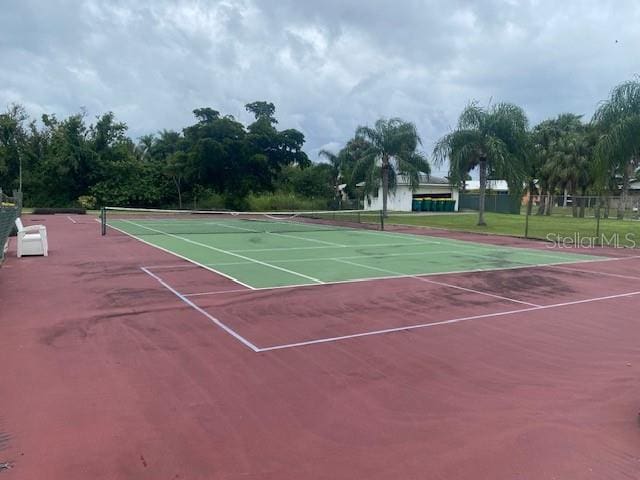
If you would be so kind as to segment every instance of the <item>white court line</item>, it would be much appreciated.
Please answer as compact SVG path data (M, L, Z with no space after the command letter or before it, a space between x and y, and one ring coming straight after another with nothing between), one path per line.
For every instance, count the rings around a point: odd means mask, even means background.
M75 224L78 222L70 216L65 217L73 223Z
M625 279L640 280L640 277L621 274L610 273L608 272L592 271L581 269L557 266L553 266L553 267L561 270L577 272L593 274L621 278Z
M558 252L559 253L543 253L536 249L526 248L512 247L508 247L522 255L523 255L552 258L564 257L565 258L578 255L582 257L586 256L595 257L599 257L598 255L588 254L583 254L571 253L567 254ZM491 247L485 245L481 245L473 248L487 249ZM501 247L496 246L491 249L496 250L501 250Z
M354 259L361 259L380 258L404 256L426 256L448 254L460 254L457 256L477 256L472 254L461 253L458 251L431 251L429 252L397 253L362 255L335 257L322 257L291 259L267 259L262 261L273 263L288 263L311 262L315 262L327 260ZM228 266L249 265L253 263L251 262L244 261L240 262L228 262L210 263L204 264L209 266L218 267ZM523 262L514 262L511 263L523 265L530 265ZM155 267L146 267L150 269Z
M357 283L363 283L372 281L389 280L408 278L427 277L451 275L470 273L474 273L495 272L513 270L541 268L549 267L559 265L572 265L582 263L592 263L596 262L622 260L623 258L617 257L603 259L575 261L569 261L553 263L522 265L507 267L484 268L465 270L439 272L411 275L391 275L357 278L348 280L330 281L324 282L323 285L337 285ZM286 285L266 287L252 287L251 291L264 291L286 289L294 289L319 286L318 284L312 283L303 283L305 284ZM211 292L198 292L198 295L219 294L219 291ZM625 257L628 258L637 258L635 257Z
M362 235L378 235L389 236L389 235L398 237L403 238L416 240L417 239L425 239L420 243L428 243L439 244L443 243L439 237L423 235L410 234L398 232L388 231L380 231L361 229L354 229L349 231L352 233L356 233ZM448 241L450 239L444 239Z
M400 327L391 328L341 336L332 337L260 348L211 315L172 287L159 277L145 268L141 267L144 272L152 277L188 305L193 308L256 353L298 347L362 337L417 329L457 323L473 320L510 315L515 314L587 303L639 295L640 291L631 292L606 296L554 304L501 312L455 318L447 320Z
M456 289L473 293L487 296L512 302L535 307L539 307L540 305L494 294L451 284L443 282L440 282L421 277L417 275L410 275L410 277L420 281ZM403 274L385 269L361 264L341 259L335 259L336 261L347 264L379 271L384 273L402 275Z
M187 294L183 294L183 296L188 297L205 296L221 294L234 293L245 292L249 291L246 289L230 289L226 290L221 290L209 292L199 292Z
M282 247L272 248L250 249L242 249L228 250L237 253L266 252L276 251L277 252L281 251L298 250L310 250L336 248L361 248L384 247L395 247L412 246L425 245L425 242L415 242L413 243L401 243L365 244L346 245L338 247L337 245L327 246L317 246L295 247Z
M158 276L141 266L141 270L156 280L164 287L178 297L178 298L191 307L208 318L212 322L255 352L259 352L259 348L229 327L197 305L183 295L168 284Z
M359 248L382 247L395 247L414 246L436 244L450 243L452 247L458 250L464 249L481 250L500 251L506 248L519 253L519 254L537 257L556 258L561 257L572 263L580 261L580 259L571 259L570 257L575 255L595 257L597 256L593 254L557 253L542 253L535 249L515 247L505 247L494 245L483 244L447 239L447 242L432 242L428 241L396 244L345 245L333 244L329 246L265 248L261 249L244 249L230 250L228 251L239 253L265 252L276 251L327 249L332 247L339 248ZM493 257L492 255L477 253L465 253L465 255L487 258ZM387 232L382 232L356 231L357 233L390 235L393 233ZM296 237L304 240L322 242L319 240L313 240L300 237ZM408 234L406 234L415 238L420 236ZM511 261L514 263L524 263L522 262Z
M279 263L315 262L324 260L357 259L383 258L405 256L413 257L449 254L453 254L459 257L468 257L495 258L489 255L480 255L462 252L459 250L452 251L448 250L439 250L435 251L417 252L395 253L385 253L366 255L345 256L337 257L321 257L294 259L268 259L263 261L268 262ZM220 263L212 263L206 265L222 267L223 266L248 265L252 262L222 262ZM526 266L530 264L520 261L513 261L509 260L510 263Z
M369 255L341 256L322 257L291 259L266 259L265 262L282 263L311 262L324 260L347 259L372 258L378 258L408 256L422 256L446 254L457 254L457 256L465 256L487 258L495 258L490 255L484 255L469 253L457 249L455 250L436 250L417 252L393 253L373 253ZM254 262L242 261L244 262L224 262L210 263L204 264L212 267L221 266L226 266L247 265ZM183 268L196 267L193 265L153 265L144 267L151 269L170 268ZM257 252L268 251L272 251L295 250L296 248L287 249L285 248L277 248L273 249L268 249L246 250L246 252L257 251ZM512 263L519 264L523 266L553 265L556 263L542 264L530 264L519 261L508 260ZM562 263L581 263L581 260L568 259L561 257L566 260ZM385 246L390 245L359 245L358 248ZM301 247L297 249L322 249L330 247ZM399 244L395 246L406 246L406 244ZM241 250L229 250L233 252L238 252ZM356 249L356 246L344 246L349 247ZM599 261L604 259L598 257ZM409 244L412 245L421 245L419 244Z
M562 307L581 304L640 295L640 291L635 291L626 293L561 303L521 309L478 315L462 317L441 321L371 331L354 334L319 339L260 348L259 347L258 352L262 352L292 348L324 343L334 342L343 340L375 335L419 329L457 323L474 320L511 315L515 314Z
M420 274L421 277L426 276L451 275L465 273L485 272L531 268L541 268L559 265L613 261L617 261L640 258L640 255L619 257L598 257L588 260L568 260L541 264L521 265L510 267L491 268L441 272L426 274ZM231 276L206 265L144 240L112 225L107 226L148 245L185 260L193 265L201 267L218 274L252 290L269 290L302 288L317 285L317 283L308 283L293 285L285 285L269 287L256 287L246 284ZM337 281L323 282L323 284L330 285L356 283L403 278L416 277L416 275L388 275L384 276L368 277ZM376 244L354 245L353 248L362 248L382 246L388 247L393 246L402 246L421 245L431 242L419 242L421 243L397 244ZM336 247L313 246L315 247L294 247L287 250L310 250ZM254 249L246 251L282 251L286 248L270 248L268 249ZM179 266L158 265L145 268L174 268ZM206 295L219 294L220 290L211 292L198 292L197 295ZM471 244L469 242L451 241L455 243ZM505 247L521 251L524 249L513 247ZM415 238L417 235L406 234L406 236ZM365 231L362 233L379 233ZM94 220L99 223L99 219Z
M129 220L123 220L123 221L142 228L174 238L215 251L240 258L246 260L274 269L278 270L313 281L319 284L323 284L324 282L316 278L281 267L277 266L235 253L231 252L198 242L179 236L141 225Z
M342 247L340 248L348 247L348 245L340 244L334 242L330 242L316 239L311 239L297 236L288 234L273 232L266 232L272 235L280 236L290 238L302 240L312 242L319 243L336 247Z
M193 264L169 264L167 265L144 265L144 267L150 270L165 269L179 269L196 268L201 265ZM214 266L217 264L202 264L208 266Z
M213 225L222 227L227 228L233 228L237 230L240 230L250 232L255 232L255 230L247 229L248 228L239 227L234 225L230 225L213 222L206 222L207 225ZM224 233L228 233L226 232L221 232ZM228 232L231 233L233 232Z
M536 253L540 250L524 246L509 246L463 240L455 239L444 237L439 237L431 235L415 234L398 232L386 231L379 232L366 230L356 230L356 232L363 234L369 234L378 235L382 234L402 236L403 237L435 239L441 240L442 241L433 243L447 243L468 246L474 248L485 248L501 250L507 249L517 251L524 254L544 256L545 257L553 257L557 254L543 253ZM596 256L593 254L570 253L570 255ZM476 232L463 232L464 233L478 233Z
M182 259L192 264L210 271L228 279L251 290L255 290L255 287L244 283L228 274L222 272L180 254L147 241L137 236L129 234L129 233L115 226L107 224L109 228L116 230L132 238L145 244Z

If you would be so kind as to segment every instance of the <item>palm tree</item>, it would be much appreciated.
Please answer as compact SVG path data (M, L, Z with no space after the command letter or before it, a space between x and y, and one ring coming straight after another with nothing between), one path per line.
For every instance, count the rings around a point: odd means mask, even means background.
M184 181L188 176L193 174L193 167L190 161L191 157L185 152L178 151L166 156L163 168L163 173L172 180L176 189L178 200L178 208L182 210L182 189Z
M353 179L364 178L364 193L369 194L379 189L382 184L383 216L387 216L388 192L395 189L398 174L404 177L409 181L411 189L415 191L420 183L420 173L430 175L430 168L429 164L422 154L417 151L421 141L414 124L397 118L378 120L373 127L361 126L357 128L354 140L349 143L361 145L352 173Z
M624 217L624 211L628 200L630 179L634 176L636 170L640 165L640 80L633 80L624 83L614 88L608 100L601 104L595 113L592 122L604 132L600 137L596 146L595 156L598 175L601 186L606 182L612 172L622 176L622 190L617 215L620 220Z
M341 151L337 154L334 153L325 149L319 150L318 156L327 159L329 164L331 168L331 176L333 184L334 193L339 202L341 195L339 189L340 180L342 177L342 164Z
M551 215L552 198L556 188L570 194L574 200L572 204L574 217L578 216L578 205L583 215L584 209L582 198L578 203L575 199L578 194L584 196L592 182L591 167L592 140L589 134L589 130L582 123L580 115L565 113L553 119L543 121L533 129L534 149L537 154L540 165L538 176L547 198L545 202L541 202L541 210L539 214Z
M512 194L521 194L525 175L524 161L527 142L527 130L528 120L522 108L509 103L499 103L486 110L474 102L464 109L459 118L457 129L441 138L434 147L434 156L436 163L441 165L449 159L449 178L453 181L459 181L475 168L479 168L480 187L478 225L483 226L487 224L484 219L485 197L488 172L507 180Z
M138 158L143 161L147 159L152 156L152 151L155 146L156 142L156 138L154 134L147 134L140 137L137 145L136 146L136 153L138 154Z

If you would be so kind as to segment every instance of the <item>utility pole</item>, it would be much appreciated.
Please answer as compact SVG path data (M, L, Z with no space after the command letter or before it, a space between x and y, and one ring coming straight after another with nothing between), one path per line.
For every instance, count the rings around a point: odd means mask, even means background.
M20 153L19 148L16 143L16 150L18 158L19 168L19 191L22 192L22 161Z

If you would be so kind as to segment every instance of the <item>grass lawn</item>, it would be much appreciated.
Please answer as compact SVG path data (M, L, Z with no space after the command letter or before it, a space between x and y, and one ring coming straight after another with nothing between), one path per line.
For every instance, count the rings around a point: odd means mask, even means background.
M524 236L525 228L525 215L490 213L485 213L485 220L488 226L482 227L476 226L477 214L425 215L397 214L391 213L386 221L389 224L399 224L434 227L455 230L515 236ZM529 219L529 237L557 241L558 237L576 239L586 245L588 241L596 236L596 218L575 218L568 216L540 216L532 215ZM612 240L617 238L618 246L635 247L640 247L640 220L631 220L601 219L599 239L605 244L613 245Z

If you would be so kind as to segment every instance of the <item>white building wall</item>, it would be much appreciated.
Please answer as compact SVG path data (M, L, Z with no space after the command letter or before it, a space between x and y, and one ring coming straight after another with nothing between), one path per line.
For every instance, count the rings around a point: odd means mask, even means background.
M452 198L456 201L456 212L458 209L459 193L458 189L442 184L444 185L423 185L413 192L409 186L399 185L394 192L389 192L387 204L388 210L410 212L412 208L413 194L451 194ZM382 189L380 186L377 197L372 196L365 200L364 205L365 210L382 210Z

